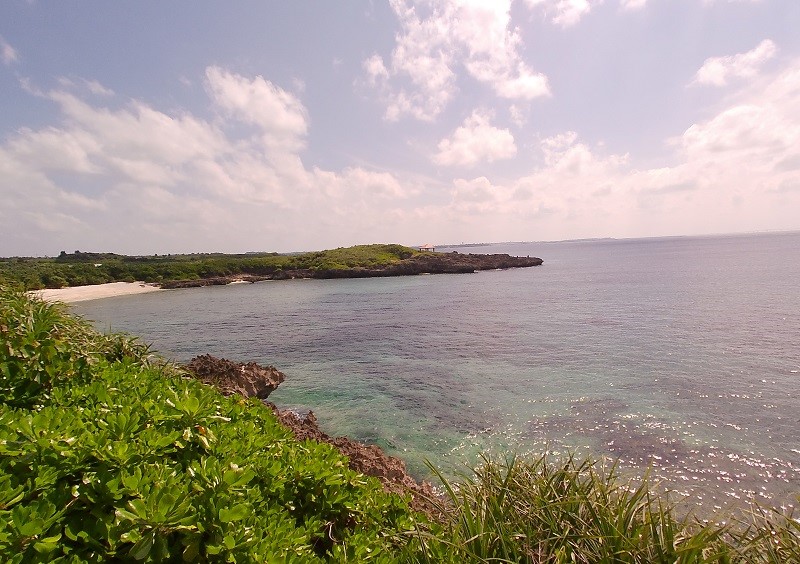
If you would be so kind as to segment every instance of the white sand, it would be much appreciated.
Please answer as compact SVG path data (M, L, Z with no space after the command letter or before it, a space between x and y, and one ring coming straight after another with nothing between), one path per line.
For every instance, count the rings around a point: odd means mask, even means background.
M72 287L57 289L47 289L30 292L46 301L59 301L68 303L98 299L119 296L131 295L152 292L162 290L158 286L137 282L133 283L123 282L115 282L104 284Z

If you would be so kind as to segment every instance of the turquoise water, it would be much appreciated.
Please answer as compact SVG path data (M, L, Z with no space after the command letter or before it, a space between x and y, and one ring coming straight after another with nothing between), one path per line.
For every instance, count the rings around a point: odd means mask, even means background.
M405 459L414 473L424 476L426 459L449 472L461 469L485 450L497 454L577 451L618 459L623 470L640 471L648 465L676 500L706 510L751 499L786 507L795 505L800 487L800 442L796 433L800 413L800 233L737 236L506 244L457 249L461 252L502 252L543 257L543 267L460 275L323 281L299 280L181 290L82 302L73 307L102 328L138 334L163 354L182 361L204 352L232 359L273 364L287 374L287 380L270 398L278 404L302 411L313 409L326 431L374 443Z

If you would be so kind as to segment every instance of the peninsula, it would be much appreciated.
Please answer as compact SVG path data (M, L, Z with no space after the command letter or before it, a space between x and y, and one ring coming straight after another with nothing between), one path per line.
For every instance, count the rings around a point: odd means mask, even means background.
M478 271L537 266L544 262L538 257L513 257L507 254L440 253L420 250L394 244L375 244L296 254L259 253L237 254L204 254L129 256L110 253L79 252L67 253L63 251L56 258L14 258L0 259L0 283L20 285L27 290L52 289L122 282L141 282L167 289L227 284L234 282L250 282L307 278L323 279L401 276L422 274L467 273Z

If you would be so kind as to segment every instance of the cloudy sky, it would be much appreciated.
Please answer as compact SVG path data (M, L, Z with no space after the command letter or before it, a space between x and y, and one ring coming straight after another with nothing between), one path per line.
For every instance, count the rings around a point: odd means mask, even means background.
M556 240L591 237L633 237L800 229L800 2L796 0L468 0L157 2L3 0L0 15L0 255L51 255L76 249L128 253L283 251L320 249L370 242L435 243Z

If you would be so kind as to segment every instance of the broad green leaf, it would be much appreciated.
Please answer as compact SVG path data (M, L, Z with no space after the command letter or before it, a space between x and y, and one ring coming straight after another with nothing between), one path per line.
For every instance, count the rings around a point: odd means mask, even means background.
M33 537L42 533L43 532L44 522L41 518L35 518L21 524L18 528L18 530L22 536Z
M116 508L115 512L117 516L123 519L131 521L138 521L139 517L135 514L125 509L121 508Z
M144 560L149 554L153 546L155 537L155 532L151 532L143 536L138 542L134 544L129 553L135 560Z
M246 504L238 504L229 509L222 507L219 511L220 522L227 523L244 519L249 514L250 510Z
M196 539L189 544L184 549L182 556L184 562L191 562L196 561L198 557L200 552L200 540Z
M129 501L128 505L133 513L139 518L144 519L147 517L147 511L145 503L142 499L137 498Z
M173 495L169 494L165 494L159 499L158 506L158 513L162 518L167 517L170 513L174 511L176 499Z
M62 538L60 533L50 537L40 539L40 540L34 543L34 549L39 553L44 554L52 552L58 548L58 541Z

